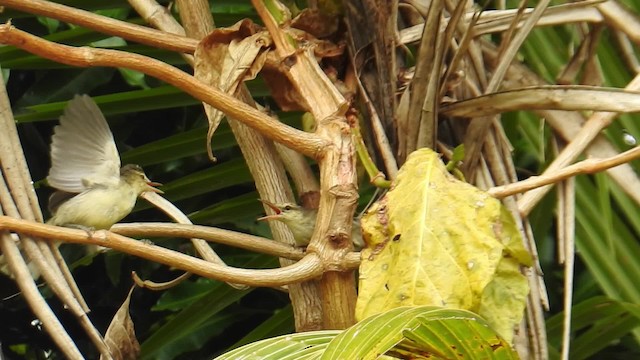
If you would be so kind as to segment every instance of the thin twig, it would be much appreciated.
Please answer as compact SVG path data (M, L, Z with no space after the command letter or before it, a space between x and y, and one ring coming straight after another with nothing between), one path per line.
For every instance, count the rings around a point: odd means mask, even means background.
M182 36L186 35L185 31L182 27L166 8L154 1L140 0L129 0L129 3L135 10L139 14L143 17L145 21L151 24L156 28L171 34ZM194 55L182 53L181 55L186 62L193 67L194 63ZM115 28L112 26L108 28Z
M533 86L524 88L507 90L483 95L466 100L459 101L442 106L441 113L448 116L465 117L476 117L493 115L511 111L524 110L536 110L595 111L630 112L640 112L640 93L624 89L577 85L549 85L547 86Z
M90 12L59 4L50 1L38 0L0 0L0 5L33 14L52 18L98 31L107 34L121 37L125 39L163 49L187 53L193 53L198 43L196 40L181 36L149 28L94 14Z
M226 282L239 283L259 287L275 287L310 280L322 275L326 268L334 271L345 266L338 263L323 265L318 255L309 253L302 259L293 265L276 269L269 269L253 270L233 268L211 263L188 255L110 232L105 230L101 230L91 233L81 230L58 227L4 216L0 216L0 230L8 230L22 234L26 234L44 239L54 239L70 243L98 245L108 247L121 252L133 255L209 278Z
M529 18L524 23L515 36L504 49L500 57L500 61L493 70L491 78L483 93L492 93L498 90L511 63L526 38L549 4L551 0L540 0ZM465 173L472 174L478 159L480 158L485 141L487 132L489 128L480 116L479 118L471 121L464 137L465 150L466 150L464 167Z
M622 165L640 157L640 147L636 147L627 151L607 159L588 159L547 174L539 176L533 176L525 180L517 182L512 184L494 187L488 190L488 193L494 197L501 198L515 194L525 192L535 188L559 182L568 178L581 174L590 174L600 172L616 166Z
M278 242L257 236L204 226L196 225L165 223L120 223L113 226L110 231L122 235L132 237L173 237L190 238L195 237L208 241L226 245L245 249L251 251L294 260L298 260L303 258L304 254L301 250Z
M549 166L545 171L547 173L552 173L566 166L581 154L600 133L605 128L610 125L616 117L618 113L604 112L595 112L589 119L581 129L555 160ZM527 193L518 201L520 211L525 217L550 189L552 185L548 185L536 189ZM640 75L637 75L625 88L625 90L640 90Z
M586 0L575 3L571 3L558 5L547 8L542 16L534 26L539 27L557 25L565 25L571 23L600 23L604 20L602 14L593 6L607 0L596 0L592 1ZM503 32L509 29L512 25L514 15L518 12L518 9L503 9L499 10L493 10L483 11L480 17L477 25L474 29L474 37L478 37L489 33L496 33ZM400 31L399 38L401 43L407 44L419 41L423 30L424 24L418 24ZM528 7L518 22L517 27L521 27L525 20L530 16L534 9ZM474 15L474 13L467 13L463 21L469 23ZM445 22L450 20L445 18Z
M575 221L576 217L575 208L575 195L576 189L575 182L575 178L569 178L558 185L558 211L557 222L559 263L564 264L564 288L563 307L564 311L563 318L563 329L561 357L562 360L568 360L570 347L571 321L573 298L575 251ZM557 153L555 146L553 151Z
M536 112L540 118L545 119L550 126L567 141L571 141L577 137L585 121L584 117L581 113L551 110L537 110ZM637 190L640 186L640 180L630 165L623 165L607 170L607 172L632 200L640 205L640 194ZM514 61L503 84L505 89L511 89L527 87L534 85L538 86L547 84L546 82L518 61ZM585 150L586 157L611 157L616 155L620 152L602 135L597 135ZM497 57L497 52L494 46L483 40L482 45L484 54L488 59L488 61L496 61Z

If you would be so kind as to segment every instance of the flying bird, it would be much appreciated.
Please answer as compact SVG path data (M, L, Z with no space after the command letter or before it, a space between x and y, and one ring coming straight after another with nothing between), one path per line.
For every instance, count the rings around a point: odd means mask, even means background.
M77 95L68 104L60 120L60 124L55 127L51 147L52 164L47 179L49 185L58 190L50 199L50 206L54 215L46 222L53 225L82 228L91 230L100 229L108 229L131 212L139 195L147 191L162 193L157 187L161 184L150 181L139 165L125 165L122 169L120 159L113 136L102 113L94 101L88 95Z

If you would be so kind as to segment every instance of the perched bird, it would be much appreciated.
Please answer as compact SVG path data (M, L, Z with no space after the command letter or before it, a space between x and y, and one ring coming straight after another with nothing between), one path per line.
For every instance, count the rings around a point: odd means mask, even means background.
M108 229L131 212L139 195L146 191L163 192L155 187L161 184L150 181L139 165L126 165L120 169L120 158L112 134L104 117L95 102L87 95L76 96L69 103L60 119L60 124L55 127L51 147L52 166L47 177L49 185L57 189L50 199L50 205L53 215L46 223L54 225L78 228L86 230ZM11 275L3 255L0 255L0 272ZM30 261L29 265L33 277L38 278L40 274ZM92 255L100 248L95 246L87 246L87 252Z
M59 190L50 199L53 215L47 223L54 225L90 229L108 229L131 212L139 195L146 191L163 192L153 186L162 185L150 181L139 165L127 165L121 168L120 158L112 134L104 117L95 102L87 95L77 95L69 103L60 119L60 124L55 127L51 147L52 165L47 178L49 185Z
M293 235L297 246L305 246L309 244L314 230L317 214L317 209L309 209L290 203L275 204L265 200L259 200L271 208L276 213L261 217L257 220L274 220L283 222L289 228ZM355 250L361 250L364 246L361 229L359 220L353 220L351 237Z

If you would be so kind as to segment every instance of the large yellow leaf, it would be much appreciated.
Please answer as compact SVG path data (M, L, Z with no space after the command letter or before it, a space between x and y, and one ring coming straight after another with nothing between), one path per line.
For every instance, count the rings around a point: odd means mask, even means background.
M523 246L521 237L510 214L499 201L473 186L456 179L447 171L438 154L429 149L421 149L411 154L400 171L392 188L384 198L373 206L362 219L363 233L367 242L360 268L360 283L356 314L359 320L395 307L411 305L428 305L469 310L478 313L508 341L512 338L514 326L521 320L528 291L527 279L519 272L520 265L531 266L531 258Z

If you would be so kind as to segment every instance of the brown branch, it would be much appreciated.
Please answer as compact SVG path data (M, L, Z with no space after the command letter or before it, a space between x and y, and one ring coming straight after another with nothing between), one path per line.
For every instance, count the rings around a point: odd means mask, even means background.
M501 198L519 193L522 193L535 188L559 182L573 176L581 174L590 174L600 172L629 162L640 157L640 147L636 147L625 152L606 159L588 159L548 174L539 176L533 176L525 180L517 182L512 184L494 187L486 191L491 195L498 198Z
M158 194L153 192L144 192L140 196L152 204L165 213L171 218L178 223L191 225L192 223L186 214L185 214L172 203ZM196 238L192 238L191 241L198 254L205 260L225 266L227 265L224 262L209 245L206 241ZM229 285L235 287L234 283Z
M129 40L158 48L186 53L193 53L197 45L198 41L185 37L114 19L94 14L90 12L59 4L48 1L40 0L0 0L0 5L37 15L45 16L91 29L107 34L120 37Z
M201 276L226 282L239 283L259 287L275 287L310 280L322 275L324 270L321 260L316 254L308 254L297 263L283 268L257 270L233 268L212 263L175 251L133 239L104 230L88 233L82 230L64 228L0 215L0 230L8 230L41 238L80 244L90 244L108 247L121 252L137 256L145 259L190 272Z
M162 236L188 238L193 237L217 243L245 249L251 251L294 260L299 260L304 257L304 253L299 249L275 241L252 235L240 233L233 231L198 225L177 224L169 223L121 223L113 226L110 230L115 233L126 236L145 237L164 237Z
M180 237L184 238L195 237L211 242L242 248L247 250L274 256L295 260L301 260L306 254L301 250L282 243L256 236L227 230L198 225L179 224L169 223L120 223L114 225L109 231L124 236L149 237ZM341 261L326 266L327 270L340 270L338 269L351 270L357 268L360 263L360 253L356 252L348 253Z
M146 22L152 25L157 29L173 34L181 36L186 36L185 31L168 9L160 5L156 1L140 0L129 0L129 4L136 10L136 12L142 16ZM181 55L192 68L194 64L194 59L193 55L183 53Z
M9 24L0 25L0 42L18 47L33 54L58 62L79 67L94 67L98 66L121 67L139 71L162 80L183 90L199 100L207 103L222 111L227 115L235 118L268 137L310 157L317 158L326 144L322 139L313 134L298 130L282 123L222 92L215 88L204 84L193 77L176 68L165 63L145 56L115 50L97 49L86 47L78 48L54 43L17 29Z

